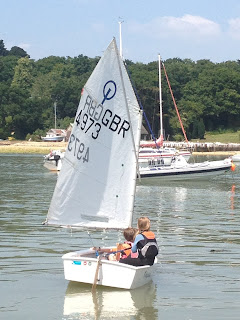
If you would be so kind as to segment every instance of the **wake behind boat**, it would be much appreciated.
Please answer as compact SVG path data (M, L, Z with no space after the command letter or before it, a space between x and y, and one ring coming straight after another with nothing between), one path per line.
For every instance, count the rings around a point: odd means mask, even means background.
M136 179L138 164L138 153L142 122L142 113L123 62L118 52L115 39L113 39L85 85L76 115L72 131L47 216L46 224L51 225L85 229L124 229L132 225L132 219L136 185ZM65 279L80 282L129 289L140 287L151 280L151 273L154 267L148 265L141 267L136 267L115 261L109 261L98 251L88 249L67 253L63 257Z
M211 178L223 173L231 169L234 170L234 166L231 158L227 158L223 160L215 161L207 161L199 163L187 163L183 156L177 156L174 162L169 166L161 166L153 162L140 161L139 165L140 167L139 169L141 178L145 178L166 179L167 181L172 180L179 180L202 179L202 180Z

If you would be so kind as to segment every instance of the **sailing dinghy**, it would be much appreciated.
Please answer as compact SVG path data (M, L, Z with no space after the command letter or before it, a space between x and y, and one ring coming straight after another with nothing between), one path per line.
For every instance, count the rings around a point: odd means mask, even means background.
M123 229L131 226L135 193L142 114L126 70L117 48L115 38L108 47L85 85L76 115L72 131L49 209L46 224L73 228L116 229ZM154 266L146 266L136 267L105 259L102 255L97 256L93 248L81 251L71 252L63 255L65 280L129 289L140 287L150 281Z

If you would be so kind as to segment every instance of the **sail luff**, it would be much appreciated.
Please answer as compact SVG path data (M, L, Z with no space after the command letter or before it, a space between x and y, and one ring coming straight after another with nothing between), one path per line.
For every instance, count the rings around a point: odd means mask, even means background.
M136 150L136 144L135 139L136 139L139 148L140 137L139 136L139 132L141 129L138 130L138 136L134 139L134 137L132 127L131 119L129 111L126 93L125 87L123 79L122 71L120 63L121 56L118 54L117 53L119 70L121 76L121 80L123 89L124 97L124 104L126 108L127 113L130 125L130 130L133 150L134 150L136 161L136 170L138 174L139 178L140 177L138 159L138 147ZM129 226L131 226L132 222L133 211L134 205L135 196L132 197L132 202L131 207L132 205L131 216L128 218L130 219ZM136 185L135 183L133 195L135 192ZM125 69L124 63L123 66ZM139 112L143 113L140 111L139 111ZM126 72L127 74L127 69Z

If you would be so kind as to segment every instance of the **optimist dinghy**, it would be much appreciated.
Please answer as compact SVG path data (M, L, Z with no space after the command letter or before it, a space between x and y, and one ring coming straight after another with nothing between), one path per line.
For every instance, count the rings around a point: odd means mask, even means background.
M118 52L115 39L113 39L85 85L77 112L69 141L48 213L46 224L62 226L73 228L98 229L123 229L131 226L135 193L138 162L138 156L142 117L142 113L123 62ZM65 278L72 281L129 289L137 288L149 282L154 266L148 266L136 267L108 260L103 256L96 256L95 250L89 249L68 253L63 255L64 270Z

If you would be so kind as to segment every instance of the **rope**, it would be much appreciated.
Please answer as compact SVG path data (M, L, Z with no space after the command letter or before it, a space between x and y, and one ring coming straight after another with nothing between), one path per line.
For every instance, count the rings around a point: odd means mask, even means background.
M173 93L171 87L167 74L166 69L164 64L162 62L162 64L165 74L169 88L172 98L177 114L182 130L184 137L186 142L189 143L189 142L186 135L183 125L179 112L177 107Z
M93 240L91 237L90 233L91 232L87 231L88 234L90 239L93 246L94 248L95 246Z

